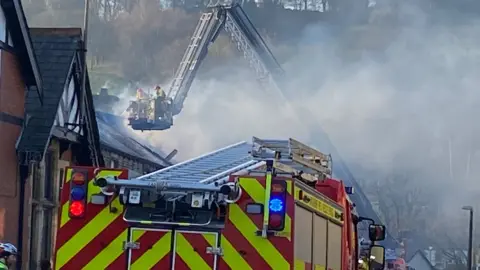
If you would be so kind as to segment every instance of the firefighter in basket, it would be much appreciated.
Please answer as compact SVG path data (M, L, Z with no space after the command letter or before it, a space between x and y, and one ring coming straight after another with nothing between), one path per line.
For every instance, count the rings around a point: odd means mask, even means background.
M166 95L163 89L158 85L155 88L156 97L159 99L164 100L165 100L166 96Z
M128 119L130 120L133 120L139 117L140 105L141 101L144 97L144 94L143 89L139 88L137 88L136 93L136 99L133 101L131 101L129 106L127 109L128 113L129 111L129 115Z
M142 88L138 88L137 91L136 98L137 108L136 113L139 119L146 118L147 118L148 110L148 100L149 102L148 96Z
M155 88L156 99L155 100L155 118L158 119L165 119L167 114L168 102L166 94L164 90L158 85Z
M146 95L142 88L138 88L136 92L136 97L137 101L139 101L146 98Z

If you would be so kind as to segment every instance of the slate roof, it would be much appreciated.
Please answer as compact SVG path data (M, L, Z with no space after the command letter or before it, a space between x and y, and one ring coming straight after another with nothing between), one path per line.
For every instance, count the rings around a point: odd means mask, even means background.
M39 152L43 154L48 144L60 100L64 91L74 58L78 47L78 43L81 37L81 30L78 28L60 29L44 28L30 28L30 34L32 39L34 50L39 66L44 88L43 107L38 100L38 93L29 91L26 98L25 108L27 124L22 133L22 136L17 146L18 151Z
M124 123L125 118L105 112L96 111L96 118L99 132L101 147L125 154L148 163L153 163L164 167L172 165L172 163L165 159L166 154L158 150L147 142L136 136L130 131L127 128Z
M420 249L413 254L409 260L407 260L407 263L408 265L417 254L427 263L431 270L436 270L436 267L433 265L432 264L425 255L425 254L422 249L421 251Z

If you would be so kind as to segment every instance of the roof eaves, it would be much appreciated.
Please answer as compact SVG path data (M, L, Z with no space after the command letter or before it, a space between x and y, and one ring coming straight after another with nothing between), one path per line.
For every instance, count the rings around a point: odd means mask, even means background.
M2 7L6 10L5 15L9 27L17 28L9 32L15 44L15 48L20 51L17 55L22 63L21 69L23 72L25 82L29 89L36 88L40 102L43 103L43 82L40 73L39 68L31 40L28 26L21 2L20 0L2 0L1 3Z
M51 127L50 130L49 138L50 138L54 135L55 125L55 121L57 116L58 108L60 105L60 101L62 98L64 93L68 87L69 82L69 78L73 71L74 64L75 60L73 56L70 65L68 71L66 75L62 93L60 96L60 98L56 107L55 112L53 119L49 119L49 121L51 120L50 124L48 125ZM45 149L43 150L43 154L44 156L48 148L48 142L45 146Z
M87 108L90 111L86 112L91 116L87 119L90 121L90 126L92 129L90 132L92 133L93 141L92 143L94 148L98 150L97 152L99 161L99 166L105 166L105 161L103 156L101 152L101 142L99 129L98 124L96 117L92 93L90 81L88 70L84 64L84 68L86 69L86 79L85 83L86 88L84 93L86 97L83 102L86 102ZM75 55L77 60L81 59L78 51ZM84 61L78 61L79 64ZM82 88L84 86L79 86Z

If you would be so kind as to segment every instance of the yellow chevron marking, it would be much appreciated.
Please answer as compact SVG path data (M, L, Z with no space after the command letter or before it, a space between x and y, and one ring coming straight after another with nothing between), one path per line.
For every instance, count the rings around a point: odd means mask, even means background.
M258 229L256 226L237 204L230 204L230 210L229 219L233 224L271 267L276 270L285 270L290 269L290 265L268 239L262 238L255 235L255 233Z
M93 270L104 269L119 257L124 251L122 248L123 242L127 240L128 230L126 229L106 247L85 266L82 270ZM133 242L139 239L144 233L144 231L134 231L133 236Z
M68 201L62 206L61 215L60 228L64 226L70 219L69 214L69 201ZM91 181L94 179L90 179L88 185L87 190L88 194L87 197L87 202L90 202L92 195L100 192L100 188L94 185L94 181ZM121 173L122 175L122 171L103 170L96 174L100 177L112 176L116 176L118 177ZM68 184L71 178L72 173L74 169L68 169L67 171L65 183L64 185Z
M297 259L295 259L294 270L305 270L305 262L301 260Z
M249 194L252 199L257 203L261 204L263 203L264 195L265 197L264 192L265 188L255 179L250 178L241 178L239 179L241 187L245 190L245 192ZM287 213L285 216L285 227L283 231L287 236L288 234L287 239L291 241L291 218ZM287 188L289 182L291 188L291 181L287 181ZM288 206L286 207L290 207L292 206Z
M202 270L210 270L212 269L195 250L185 237L184 237L182 233L176 233L176 246L175 248L176 252L187 265L189 269ZM203 250L199 252L204 252Z
M65 179L64 183L67 184L65 183L69 183L69 180L70 182L72 176L73 170L74 169L71 168L67 169L67 171L65 175Z
M161 260L166 256L167 256L170 251L171 237L171 232L167 232L164 236L153 245L151 249L150 249L137 259L131 267L132 270L141 270L150 269ZM162 232L157 232L160 233Z
M292 195L292 181L288 180L287 183L287 191L289 195Z
M314 267L315 270L324 270L327 268L325 266L316 264Z
M108 227L118 216L122 214L120 211L117 213L110 213L109 207L105 207L100 213L81 229L68 241L64 245L58 249L57 253L56 262L57 269L61 268L64 265L72 258L74 257L76 253L82 249L96 237L100 231ZM122 206L119 201L118 197L112 202L112 206L122 210Z
M70 218L69 217L69 203L67 200L67 204L66 202L62 207L61 212L60 229ZM65 187L66 184L69 183L70 180L72 176L73 169L67 169L65 176L65 181L63 186Z
M226 237L222 237L221 241L221 245L224 250L224 254L223 259L230 268L230 269L235 270L253 270L251 267L243 258L227 239ZM211 246L215 246L214 238L212 241L208 240L207 240Z

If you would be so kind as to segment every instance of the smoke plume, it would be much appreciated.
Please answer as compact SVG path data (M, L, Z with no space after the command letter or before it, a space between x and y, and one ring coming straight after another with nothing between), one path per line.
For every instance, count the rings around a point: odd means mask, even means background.
M321 125L347 163L357 169L355 173L366 181L379 181L389 174L406 172L415 176L415 182L437 194L431 198L439 208L459 216L461 204L471 204L480 187L477 178L480 167L474 166L480 161L477 117L480 109L479 75L480 49L480 28L478 20L460 13L438 10L423 10L431 5L406 3L394 7L377 0L368 24L335 31L323 25L308 25L296 48L299 53L282 63L288 74L288 81L283 83L289 101L275 100L258 87L252 73L227 63L219 69L216 76L198 78L192 87L182 113L175 118L174 126L168 131L143 133L153 144L166 150L179 149L179 159L186 159L241 140L250 140L251 136L270 138L295 138L321 147L322 143L314 135Z

